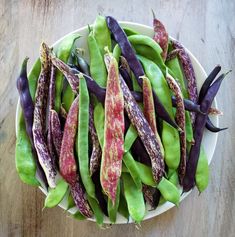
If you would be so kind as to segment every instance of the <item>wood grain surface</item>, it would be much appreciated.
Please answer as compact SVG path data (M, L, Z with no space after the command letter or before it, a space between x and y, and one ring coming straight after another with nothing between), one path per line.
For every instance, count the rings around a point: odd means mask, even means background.
M10 236L40 237L101 236L137 236L198 236L235 236L235 137L234 133L235 129L235 91L235 1L203 0L170 0L154 1L126 0L112 1L70 0L66 1L58 0L51 1L45 0L40 1L32 0L0 0L0 237ZM195 189L179 206L155 218L143 222L139 230L134 224L124 225L116 225L106 230L97 229L96 224L88 221L80 222L72 219L59 207L42 211L44 196L40 190L23 184L19 179L15 169L14 157L15 149L15 112L18 96L15 85L20 64L26 55L30 57L29 67L38 55L39 44L43 40L50 44L69 32L94 21L97 14L110 14L118 19L142 23L148 25L152 24L151 8L155 10L158 18L164 22L170 35L180 40L198 59L208 73L218 63L222 65L224 71L233 69L232 73L224 83L217 98L219 107L224 113L220 120L221 126L228 126L229 130L220 133L217 146L211 166L210 183L208 189L199 196Z

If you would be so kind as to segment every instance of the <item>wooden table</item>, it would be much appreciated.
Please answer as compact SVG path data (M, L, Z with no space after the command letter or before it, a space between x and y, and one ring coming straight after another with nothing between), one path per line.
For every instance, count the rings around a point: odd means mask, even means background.
M183 1L176 0L160 1L121 0L117 1L77 1L47 1L14 1L0 0L0 90L0 237L13 236L40 236L44 237L59 236L152 236L235 236L235 160L234 156L235 150L235 122L234 118L235 90L234 82L235 72L233 71L224 82L217 98L219 107L224 113L220 120L221 126L228 126L229 130L220 133L217 146L211 166L210 183L208 189L199 196L196 190L180 204L180 208L175 208L157 217L143 222L141 228L137 229L134 224L114 226L106 230L101 230L93 223L88 221L78 222L67 216L62 209L58 208L43 210L44 195L36 188L30 187L22 183L19 179L15 169L14 159L15 147L15 112L18 96L15 85L20 64L26 55L30 57L29 67L37 56L40 43L43 39L49 45L65 34L89 23L93 22L97 14L112 15L118 19L142 23L148 25L152 24L151 8L155 10L157 17L164 22L170 35L180 40L187 48L191 50L208 72L219 62L222 66L224 71L234 69L235 57L235 4L234 0L221 1L217 0Z

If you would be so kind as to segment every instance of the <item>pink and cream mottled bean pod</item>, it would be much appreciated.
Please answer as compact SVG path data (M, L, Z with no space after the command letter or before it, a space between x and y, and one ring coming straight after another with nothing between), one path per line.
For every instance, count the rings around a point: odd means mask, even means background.
M139 136L142 141L151 160L153 176L155 181L158 182L160 181L164 173L164 166L165 168L163 157L161 153L160 145L159 144L154 133L153 132L149 124L146 120L143 114L135 100L121 75L119 73L119 78L122 91L123 91L124 101L124 106L128 116L131 122L136 128ZM105 54L105 59L106 67L109 68L110 63L111 59L109 54Z
M119 179L121 175L123 152L124 154L124 102L123 93L120 85L118 67L116 60L113 56L110 56L110 64L108 68L108 75L106 91L105 104L105 115L104 136L104 140L102 157L101 162L101 184L104 191L112 201L114 205L115 202L117 187Z

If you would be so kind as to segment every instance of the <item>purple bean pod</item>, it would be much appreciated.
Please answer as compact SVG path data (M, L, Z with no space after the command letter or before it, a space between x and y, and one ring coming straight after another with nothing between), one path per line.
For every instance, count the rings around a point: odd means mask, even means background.
M28 81L27 74L27 63L29 58L27 57L26 57L23 62L21 70L20 75L17 79L17 87L20 97L20 102L24 118L25 122L26 130L30 140L32 147L34 146L32 130L33 122L33 120L34 106L32 98L30 94Z
M47 188L48 184L45 175L45 174L39 162L38 158L33 139L33 134L32 130L33 124L34 104L30 93L28 80L27 73L27 63L29 58L27 57L26 57L23 62L21 70L20 75L17 79L17 87L20 97L20 102L24 118L26 129L32 148L32 152L34 156L36 164L37 173L38 175L46 186Z
M107 25L113 35L115 40L118 44L122 52L122 54L126 59L137 80L137 81L142 89L142 85L143 81L141 77L144 76L144 72L143 68L141 64L138 60L136 56L135 52L130 43L125 33L119 24L113 17L107 15L106 19ZM160 101L157 95L153 92L154 101L157 106L156 107L156 111L157 115L168 123L172 126L178 129L178 128L177 124L173 121L168 113Z
M194 137L195 143L192 147L190 151L189 158L187 162L186 173L183 182L183 188L184 192L186 192L193 188L195 185L195 175L198 161L200 152L200 148L203 135L203 132L206 124L208 112L215 97L226 74L222 74L209 88L201 103L201 111L205 113L205 115L199 114L197 114L194 130Z
M228 129L227 127L223 128L219 128L215 126L214 126L209 117L207 117L206 126L206 128L210 131L215 133Z
M50 66L49 53L50 49L47 47L45 43L41 43L40 58L42 65L41 72L39 77L38 82L36 93L35 101L34 118L32 132L33 130L33 135L35 147L37 152L39 161L45 173L48 183L51 188L55 188L56 184L55 180L57 172L56 168L47 146L45 134L45 118L47 106L47 101L49 88L50 72Z
M218 74L221 70L221 66L219 65L217 65L208 76L204 82L200 90L198 99L198 103L201 103L206 93L214 80Z

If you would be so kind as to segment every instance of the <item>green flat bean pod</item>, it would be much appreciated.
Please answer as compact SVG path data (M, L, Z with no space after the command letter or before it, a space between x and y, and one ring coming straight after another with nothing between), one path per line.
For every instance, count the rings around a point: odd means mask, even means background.
M123 27L123 29L127 36L136 35L140 34L136 31L132 29L127 27Z
M107 77L107 73L103 58L98 45L95 38L91 32L88 37L88 45L90 57L90 72L92 77L101 87L105 87L106 85Z
M127 131L125 136L124 151L127 152L131 149L131 147L138 136L138 134L134 126L132 125L131 124Z
M87 218L85 217L78 211L76 213L72 215L73 218L79 220L84 220Z
M35 186L39 186L40 184L36 177L36 165L32 151L32 149L30 141L27 134L24 121L23 116L21 113L20 116L18 123L17 138L16 142L15 157L15 162L17 171L20 178L24 183Z
M99 15L98 17L97 15L93 28L94 36L96 40L98 46L100 50L102 57L106 53L104 49L106 47L108 47L108 49L111 53L111 35L109 30L107 26L106 20L104 16Z
M69 193L67 199L67 210L69 210L71 208L75 207L76 205L73 198L71 193L69 189Z
M177 206L179 205L180 195L180 193L177 187L168 180L163 177L157 186L157 187L161 193L161 194L165 200L166 200L173 203Z
M145 215L146 209L143 195L142 190L138 189L133 180L131 176L127 173L122 173L122 178L124 189L124 193L127 204L128 210L131 217L135 222L140 223L143 219Z
M203 147L201 147L200 154L198 162L196 171L195 178L196 185L200 193L204 191L207 188L209 180L209 166L205 151Z
M81 178L88 195L95 199L96 199L95 192L95 187L93 182L90 176L89 165L88 143L89 121L89 95L85 79L82 75L79 75L79 109L78 130L78 155L79 167Z
M121 189L120 195L120 199L119 203L118 212L127 219L128 222L129 220L129 214L126 200L122 191Z
M51 191L49 191L47 196L44 202L44 207L49 208L55 207L56 206L61 202L65 195L68 189L69 185L62 179L60 179L57 183L55 188L53 189L48 189Z
M171 93L163 74L160 69L156 64L149 60L143 57L138 55L138 58L141 62L144 68L146 75L149 79L152 85L153 89L158 96L161 102L164 106L167 111L172 118L174 117L173 112L173 108L171 100ZM179 134L177 130L164 121L162 122L161 137L165 152L165 161L168 167L172 169L177 169L180 161L180 147Z
M36 169L37 169L35 160L34 155L32 151L31 143L27 134L24 120L22 110L21 110L19 114L19 118L17 122L17 137L16 141L15 158L15 162L17 171L20 178L24 183L35 186L39 186L40 184L36 177ZM37 85L37 81L41 70L41 64L40 59L37 59L32 68L28 76L28 80L30 93L33 100L34 100Z
M62 103L63 107L66 111L67 112L68 112L75 97L75 96L74 92L73 92L71 87L68 85L67 85L62 95Z
M90 205L94 213L95 219L96 219L96 223L100 226L104 225L103 224L103 216L104 216L102 211L97 200L94 199L88 195L87 198Z

